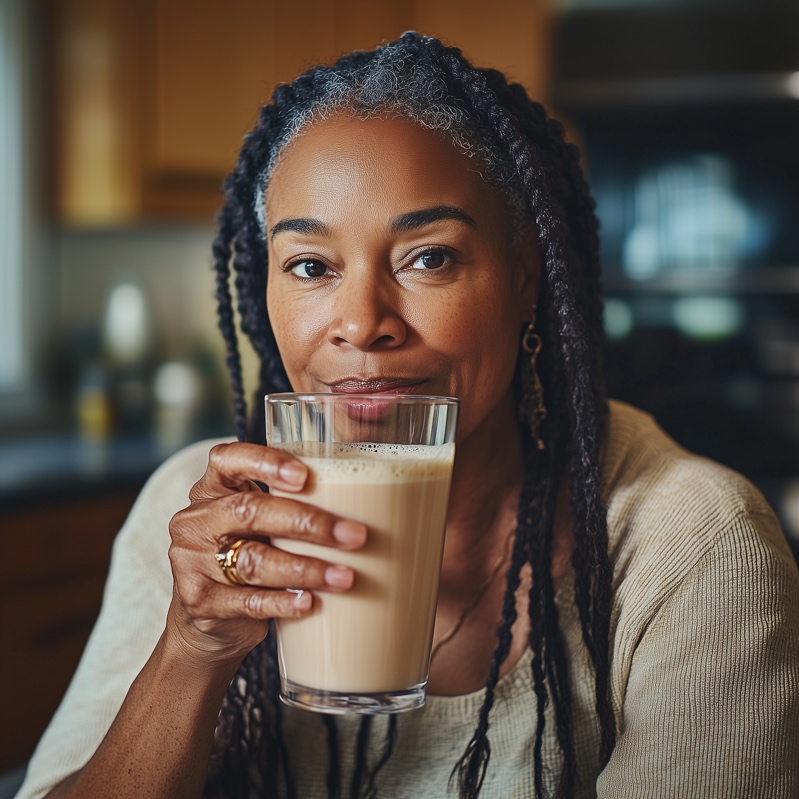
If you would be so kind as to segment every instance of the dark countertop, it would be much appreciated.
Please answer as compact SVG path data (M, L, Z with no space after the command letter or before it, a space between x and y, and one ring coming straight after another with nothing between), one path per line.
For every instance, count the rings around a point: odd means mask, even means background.
M137 491L157 467L178 448L161 444L155 437L148 435L117 437L101 443L88 442L75 434L62 434L32 435L9 441L0 441L0 509L3 513L55 504L59 502L126 491Z

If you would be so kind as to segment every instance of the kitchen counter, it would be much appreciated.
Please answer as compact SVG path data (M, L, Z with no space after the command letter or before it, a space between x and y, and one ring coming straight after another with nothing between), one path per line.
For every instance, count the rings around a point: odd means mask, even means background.
M71 434L24 439L0 444L0 511L7 512L31 505L41 506L92 494L98 495L112 491L139 488L168 453L162 453L151 438L119 439L100 444L90 444Z
M30 436L0 443L0 514L32 506L45 506L79 498L96 497L112 492L138 490L157 467L179 447L167 447L150 435L118 437L102 443L87 442L74 434L59 434Z

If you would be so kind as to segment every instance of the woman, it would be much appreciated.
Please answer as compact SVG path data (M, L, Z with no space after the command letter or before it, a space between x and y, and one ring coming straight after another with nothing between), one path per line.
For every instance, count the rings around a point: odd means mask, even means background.
M261 393L282 390L400 392L459 396L462 404L427 706L391 720L339 719L280 708L269 620L307 614L318 591L349 591L357 575L336 563L336 549L369 546L363 525L260 491L259 484L299 492L308 476L301 463L260 443L197 444L172 459L150 480L118 541L102 616L69 694L33 760L23 796L331 796L440 797L450 789L460 797L796 796L799 791L799 577L775 519L757 492L739 476L677 448L646 415L602 397L600 354L602 337L597 226L575 148L564 143L561 127L498 72L477 70L436 41L407 33L400 41L310 72L276 91L229 176L215 247L219 305L241 442L263 442L262 430L248 430L229 281L232 257L241 323L261 359ZM270 548L271 535L306 538L330 547L330 560L302 558ZM231 583L214 557L243 536Z

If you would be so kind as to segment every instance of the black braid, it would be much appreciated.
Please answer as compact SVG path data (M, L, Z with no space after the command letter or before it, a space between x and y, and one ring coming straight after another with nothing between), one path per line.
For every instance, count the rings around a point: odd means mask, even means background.
M247 136L234 171L226 183L226 199L214 248L220 321L232 377L237 434L242 439L263 440L260 410L248 428L229 282L231 254L242 330L248 335L261 361L259 394L290 389L266 312L267 254L263 230L253 205L256 192L293 117L322 103L329 76L351 75L394 46L411 62L426 65L443 81L450 104L464 110L479 136L487 138L513 172L513 183L537 229L545 268L540 289L538 318L544 346L538 364L550 415L542 428L546 451L527 446L518 521L495 648L475 733L453 772L461 797L476 798L482 786L491 752L488 737L490 715L501 668L510 650L522 566L529 562L532 573L529 607L533 689L537 699L533 765L536 796L546 796L543 739L547 706L552 705L560 760L557 797L572 797L578 773L572 733L572 713L568 664L559 624L551 567L553 524L558 488L563 478L569 482L574 541L575 598L584 643L595 671L595 705L601 733L600 759L605 764L615 743L615 722L609 696L609 631L612 571L608 556L606 519L601 500L598 457L603 418L601 288L598 225L576 147L565 142L562 126L498 71L473 69L458 51L413 33L381 50L347 56L330 68L319 67L276 89L271 104L262 108L257 127ZM253 762L263 775L266 795L276 795L279 775L292 796L288 756L281 734L274 653L262 645L244 660L220 713L215 757L230 788L248 780ZM329 754L328 797L340 797L341 787L337 729L333 719L325 716ZM358 736L351 795L359 795L366 774L369 722L364 722ZM383 756L368 776L365 796L376 794L375 777L392 753L396 736L396 719L390 721ZM268 685L264 688L250 662L265 664ZM208 796L243 795L236 786L227 794L209 791L221 782L210 780ZM259 722L252 706L259 701L270 717ZM242 679L252 703L237 700Z
M494 701L494 692L499 679L499 672L509 653L512 641L512 628L517 618L516 594L521 582L521 570L527 559L529 537L528 532L532 520L525 513L525 518L518 518L510 562L506 575L506 588L503 600L501 621L497 629L498 645L493 656L486 688L486 695L481 709L477 728L465 752L456 764L449 781L457 775L460 796L476 796L481 788L490 755L490 745L487 738L489 713ZM526 480L522 490L520 508L527 507L531 482ZM535 463L538 453L529 448L528 459L533 461L527 473L535 473L537 469Z
M267 651L272 644L267 639L249 653L242 663L224 699L216 734L217 743L212 758L205 796L217 798L248 799L254 784L265 797L277 797L279 793L279 770L282 765L286 770L286 776L290 779L286 763L281 763L282 751L280 731L276 715L274 724L264 723L262 701L269 693L271 679L268 668L264 671L264 663L270 663ZM255 765L255 769L248 768L250 762ZM242 762L248 765L242 768ZM289 796L295 796L291 790Z
M547 594L551 589L551 576L547 580L547 574L550 570L551 531L557 492L557 480L554 474L552 455L548 449L549 454L535 484L525 484L527 499L525 509L528 515L523 519L523 528L526 534L530 561L532 569L531 585L528 595L530 627L529 640L532 653L531 669L537 705L536 735L534 745L534 779L537 796L545 796L542 751L546 711L549 701L546 679L550 659L560 654L546 634L549 630L545 617L548 604Z
M324 715L322 721L327 731L327 736L329 765L327 781L327 787L328 799L341 799L341 777L338 738L338 730L334 716Z
M377 792L376 779L380 771L390 758L393 752L397 737L397 717L393 715L388 718L388 726L383 753L373 768L369 770L367 762L368 758L367 753L373 717L369 716L362 717L356 740L355 760L351 782L350 799L375 799ZM366 788L362 787L366 777Z
M361 720L356 741L355 760L351 783L351 788L350 795L351 799L360 799L362 785L367 767L367 748L372 720L372 716L364 716Z
M280 678L277 662L275 621L271 620L269 629L269 633L266 644L267 648L267 655L265 659L266 681L266 696L271 702L272 713L274 720L274 731L269 744L279 753L279 763L272 759L277 756L268 754L268 766L265 773L274 777L269 786L270 791L278 795L278 768L282 769L283 777L283 782L286 786L287 799L296 799L296 793L292 776L288 749L282 733L283 711L283 706L279 699Z
M230 287L230 266L231 244L236 234L236 226L233 218L234 212L230 205L225 205L218 217L218 232L213 244L213 249L217 288L216 294L219 324L226 346L226 363L231 376L234 401L234 414L236 434L239 440L246 440L247 416L246 402L244 398L243 378Z
M376 799L378 794L377 791L376 779L379 773L388 761L393 753L398 734L398 724L396 715L389 716L387 733L383 752L380 758L374 767L369 773L364 799Z

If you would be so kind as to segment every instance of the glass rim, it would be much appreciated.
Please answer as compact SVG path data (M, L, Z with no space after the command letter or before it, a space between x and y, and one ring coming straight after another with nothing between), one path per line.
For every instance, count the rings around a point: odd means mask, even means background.
M419 395L380 393L356 393L334 392L317 393L299 392L277 392L265 395L265 403L276 403L290 401L331 402L329 401L360 400L387 401L398 404L407 404L424 402L428 404L449 405L460 405L460 398L431 395Z

